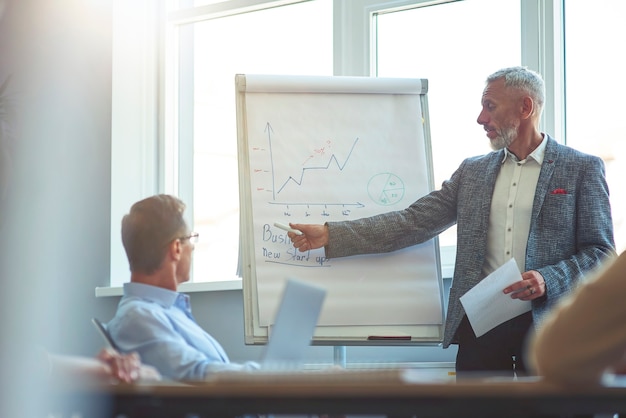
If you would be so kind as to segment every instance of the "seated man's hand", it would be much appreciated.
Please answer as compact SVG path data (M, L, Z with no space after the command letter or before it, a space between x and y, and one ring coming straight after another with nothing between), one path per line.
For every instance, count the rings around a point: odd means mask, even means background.
M141 364L140 356L136 353L121 354L111 349L103 349L97 356L99 360L106 364L109 368L111 377L120 381L127 383L133 382L139 380L160 380L161 377L158 371L153 367Z

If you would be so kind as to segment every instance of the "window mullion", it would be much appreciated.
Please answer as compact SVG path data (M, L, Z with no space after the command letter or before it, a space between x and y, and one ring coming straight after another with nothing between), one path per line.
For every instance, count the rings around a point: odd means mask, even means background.
M193 206L194 164L193 146L194 138L194 30L193 25L181 25L179 29L178 72L178 106L177 115L178 121L177 132L178 136L177 147L177 166L173 171L177 178L174 183L177 189L173 192L187 203L187 212L189 219L193 219Z
M562 0L525 0L521 2L522 36L522 64L527 66L543 75L546 85L546 102L544 106L542 121L542 130L551 134L559 141L563 141L565 136L564 113L564 90L563 61L564 57L563 42L563 9Z

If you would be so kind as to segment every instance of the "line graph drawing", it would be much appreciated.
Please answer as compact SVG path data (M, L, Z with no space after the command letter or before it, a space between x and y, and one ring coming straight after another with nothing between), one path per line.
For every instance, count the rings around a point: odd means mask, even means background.
M264 122L263 139L250 149L257 154L257 165L252 171L263 176L256 185L255 190L259 193L271 194L271 198L265 201L267 205L283 208L282 216L292 216L294 208L303 208L298 213L307 217L313 214L309 209L320 208L314 213L325 218L339 214L344 218L354 215L354 210L361 210L373 204L377 206L392 206L402 201L407 194L406 185L399 174L388 170L400 168L393 163L399 154L388 155L389 146L386 140L361 137L344 132L343 137L350 137L348 141L335 138L327 133L319 135L326 138L316 142L314 137L306 141L304 146L292 147L292 135L276 132L270 122Z
M312 170L328 170L332 164L334 162L341 172L344 168L349 160L351 155L359 140L359 138L356 138L344 162L340 163L335 154L331 155L326 165L305 167L302 170L298 179L292 176L289 176L282 185L281 184L276 193L279 194L288 184L292 182L300 186L302 185L304 177L307 171Z
M325 140L325 146L314 149L312 153L304 159L300 172L296 175L289 175L284 181L278 180L276 174L277 170L275 165L276 161L274 156L275 150L273 143L273 135L274 131L270 123L267 121L264 131L267 136L272 187L272 197L273 201L269 204L286 204L276 201L282 191L291 184L298 187L303 186L306 182L306 177L314 172L325 171L335 167L341 172L346 167L352 156L359 142L360 138L356 137L350 147L345 158L341 161L334 152L330 154L326 160L319 164L312 164L314 159L327 155L332 147L332 140ZM305 204L308 205L334 205L363 207L365 205L361 202L339 203L313 203L315 202L300 203L292 202L291 205Z

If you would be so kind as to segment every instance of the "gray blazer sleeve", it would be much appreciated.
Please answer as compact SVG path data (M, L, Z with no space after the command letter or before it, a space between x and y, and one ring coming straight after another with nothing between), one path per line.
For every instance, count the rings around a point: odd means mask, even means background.
M389 252L421 243L429 240L453 225L456 221L456 191L458 184L452 181L446 181L440 190L432 192L418 200L404 210L394 211L352 221L328 222L329 234L329 242L325 249L325 255L329 258L341 257L359 254L372 254Z

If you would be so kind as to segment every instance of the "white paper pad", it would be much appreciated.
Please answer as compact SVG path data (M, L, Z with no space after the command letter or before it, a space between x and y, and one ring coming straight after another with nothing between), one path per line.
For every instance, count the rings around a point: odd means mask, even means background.
M479 337L500 324L531 310L531 302L512 299L510 294L506 294L502 292L504 288L522 279L516 261L512 258L476 285L460 298L470 323L477 337Z

